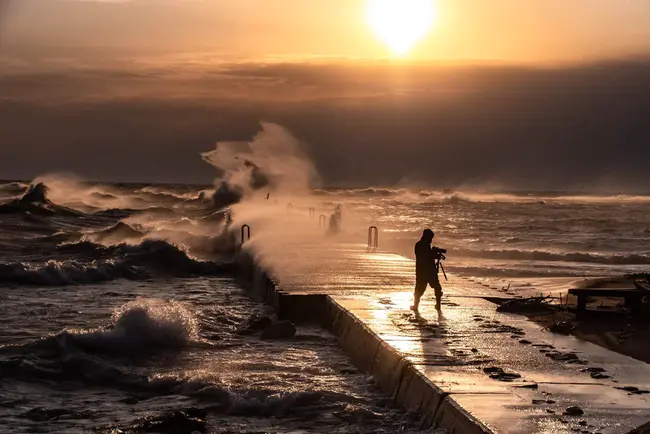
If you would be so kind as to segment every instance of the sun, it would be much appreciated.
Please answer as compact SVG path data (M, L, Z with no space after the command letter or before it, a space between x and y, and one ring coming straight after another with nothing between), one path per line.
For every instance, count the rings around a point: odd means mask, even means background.
M404 55L412 49L414 45L424 38L434 24L436 12L434 0L368 0L367 9L367 21L374 32L390 49L395 55L400 56Z

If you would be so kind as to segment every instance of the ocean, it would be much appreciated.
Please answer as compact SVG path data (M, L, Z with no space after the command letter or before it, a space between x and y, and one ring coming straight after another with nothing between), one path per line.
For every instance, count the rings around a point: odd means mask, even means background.
M296 337L286 341L268 341L243 331L248 320L274 314L269 308L249 298L236 282L231 257L237 239L227 229L227 209L215 205L213 186L88 183L71 177L49 176L29 182L3 182L0 188L0 433L37 432L272 432L295 433L326 432L417 432L416 417L392 406L390 401L365 374L355 369L329 333L316 327L299 326ZM513 294L562 291L580 279L646 272L649 261L650 196L593 196L564 193L488 193L379 188L375 189L321 189L291 200L291 212L315 213L328 218L338 204L342 207L342 231L347 238L365 244L369 224L380 228L380 248L411 257L413 246L426 226L436 231L435 244L448 250L445 268L451 273L477 279L497 288L507 285ZM264 194L250 199L285 208L288 200Z

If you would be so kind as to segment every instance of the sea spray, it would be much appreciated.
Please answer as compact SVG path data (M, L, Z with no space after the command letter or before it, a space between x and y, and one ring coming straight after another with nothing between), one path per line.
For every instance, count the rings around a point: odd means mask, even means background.
M301 148L300 142L287 130L277 124L261 123L262 130L249 142L217 142L215 150L201 154L203 159L217 169L221 175L215 182L214 202L217 207L228 206L239 202L242 198L250 196L257 190L267 189L280 194L304 194L320 184L320 178L313 164Z
M116 336L147 346L164 347L183 347L198 339L198 321L194 313L188 306L176 301L168 301L157 299L136 299L115 310L113 317L114 328L110 332Z

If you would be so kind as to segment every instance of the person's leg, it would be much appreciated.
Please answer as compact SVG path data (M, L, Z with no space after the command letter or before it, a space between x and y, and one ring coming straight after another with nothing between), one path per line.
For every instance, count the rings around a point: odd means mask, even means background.
M442 288L440 283L437 279L433 281L430 284L434 290L436 299L436 310L440 310L441 308L441 300L443 293Z
M416 311L418 311L421 297L422 297L426 289L427 283L426 281L417 280L414 292L414 303L411 307L411 310Z

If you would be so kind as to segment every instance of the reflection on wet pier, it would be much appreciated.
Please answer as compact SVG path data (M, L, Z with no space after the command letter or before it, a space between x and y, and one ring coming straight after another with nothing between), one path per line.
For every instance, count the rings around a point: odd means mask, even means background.
M332 325L352 359L370 372L397 397L404 386L404 369L412 370L433 385L437 398L417 402L415 391L402 403L430 416L430 423L460 429L464 425L458 419L465 416L476 423L472 431L551 433L575 432L625 433L650 420L650 365L574 338L545 332L537 325L520 316L496 312L495 305L482 298L496 295L493 290L453 275L444 284L442 311L435 311L432 291L424 296L419 316L409 311L414 283L414 263L407 258L381 251L367 251L366 245L334 243L313 245L251 242L249 249L257 265L271 276L283 294L323 294L339 322ZM349 327L337 330L342 313L351 317L364 332L357 335ZM439 414L446 407L453 408L453 416ZM376 341L364 343L370 336ZM391 353L382 357L382 350Z

